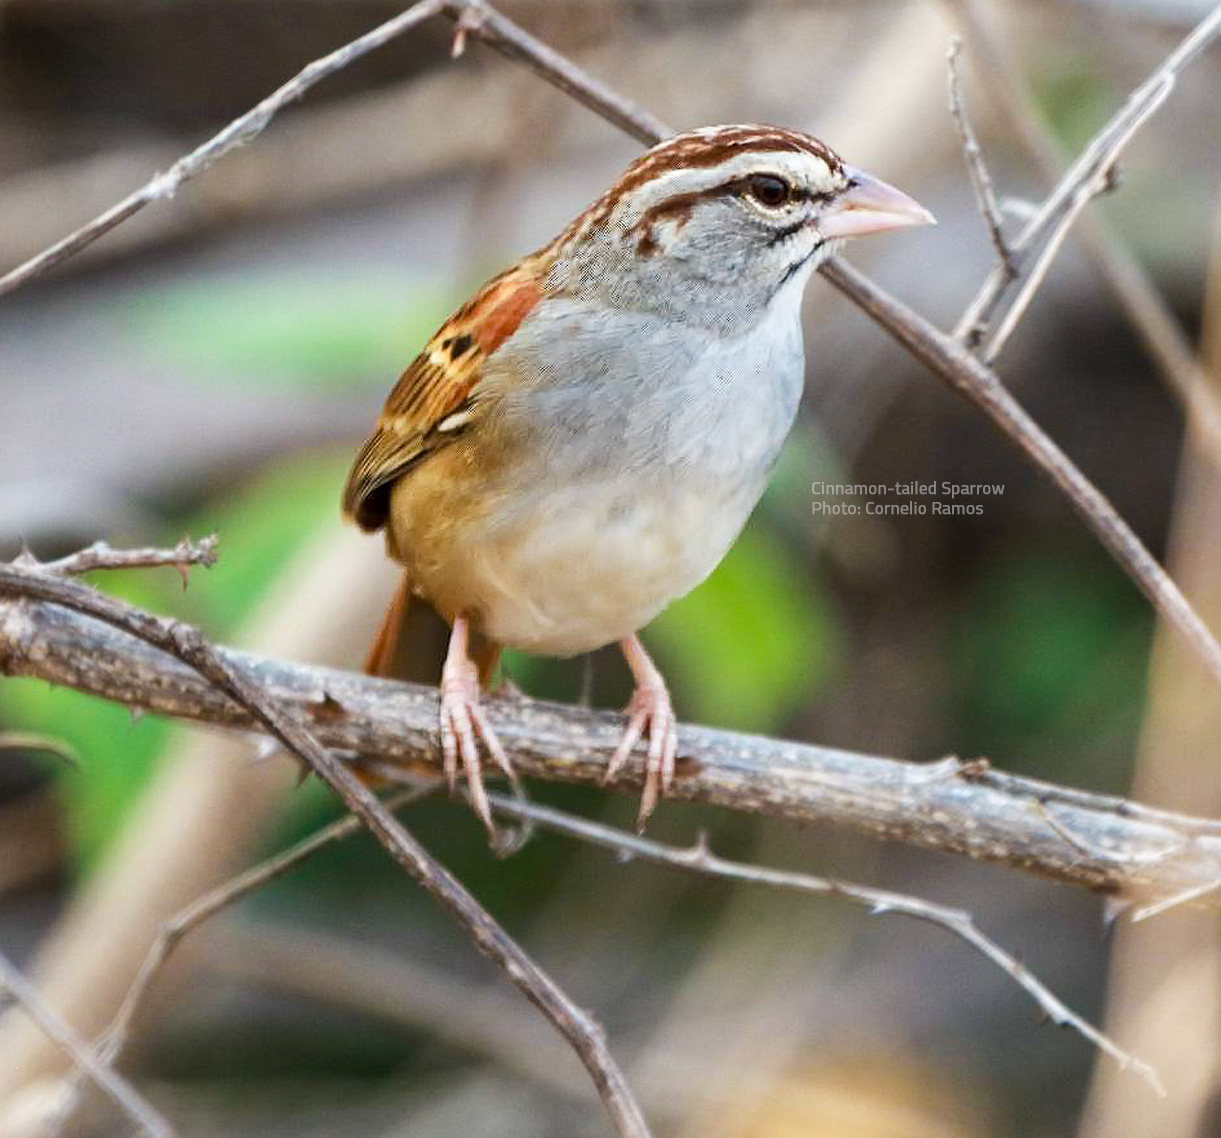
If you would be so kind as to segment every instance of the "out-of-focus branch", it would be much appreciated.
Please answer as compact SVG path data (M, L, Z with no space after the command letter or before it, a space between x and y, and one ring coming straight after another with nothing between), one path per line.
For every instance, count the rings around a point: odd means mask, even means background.
M326 846L349 836L361 829L361 820L352 813L324 827L287 849L253 866L199 897L167 920L149 950L112 1022L96 1042L96 1055L104 1064L113 1065L122 1053L130 1037L133 1022L152 983L182 939L216 914L293 869ZM44 1129L57 1135L71 1118L79 1103L83 1080L79 1072L69 1081L58 1109ZM433 791L437 786L429 785L400 793L385 801L386 809L394 811Z
M480 0L420 0L410 8L357 39L316 60L239 118L103 213L0 278L0 297L18 288L69 259L154 202L173 197L181 186L199 175L231 151L254 140L283 108L303 97L317 83L432 18L444 14L458 22L458 49L468 33L476 36L506 56L523 63L564 92L641 141L654 140L667 132L663 123L628 102Z
M106 211L0 278L0 297L16 289L72 257L152 203L173 197L180 187L210 167L224 155L257 137L283 107L297 100L321 80L439 13L446 7L446 0L423 0L373 30L312 63L245 114Z
M638 859L689 873L818 896L841 898L867 908L875 915L900 915L939 926L969 944L1021 986L1054 1024L1071 1027L1123 1068L1131 1068L1145 1078L1160 1096L1165 1093L1154 1069L1128 1053L1062 1002L1024 965L981 932L968 912L943 906L912 896L803 873L784 871L725 859L710 851L703 836L693 848L683 850L547 807L495 794L489 796L493 812L608 849L626 858Z
M1158 1094L1164 1093L1155 1071L1112 1041L1054 995L1034 974L982 932L968 913L906 895L807 874L783 871L724 859L711 852L703 840L691 849L680 849L548 807L494 793L488 797L494 814L611 850L627 859L638 859L698 875L827 897L838 897L866 907L876 915L897 914L936 925L965 941L1027 991L1054 1024L1071 1027L1125 1069L1130 1067L1148 1081ZM329 844L349 836L360 827L359 819L349 816L332 823L280 853L252 867L193 902L169 920L148 955L119 1012L96 1047L100 1058L113 1064L127 1042L133 1020L146 992L180 940L214 915L302 863ZM387 800L387 807L395 810L437 789L440 781L431 781Z
M1076 511L1170 625L1175 628L1209 670L1215 682L1221 683L1221 647L1184 595L1103 494L1088 479L1015 400L992 370L952 337L944 333L839 258L823 265L822 273L952 389L982 411L1023 454L1059 488Z
M1011 776L956 759L917 764L693 726L682 727L675 798L808 822L832 822L879 836L1028 870L1072 884L1147 902L1221 879L1221 823L1146 808L1135 803ZM33 676L158 713L234 728L269 730L269 724L242 699L179 659L178 639L198 653L199 633L54 576L0 565L0 674ZM310 723L313 741L368 764L439 766L435 689L211 648L218 674L234 675L298 722ZM620 716L522 699L492 699L487 715L523 774L599 786L622 730ZM633 761L614 785L620 791L638 793L641 767ZM1215 906L1219 897L1210 893L1200 903Z
M1122 150L1173 90L1180 74L1221 32L1221 6L1215 7L1128 98L1078 156L1013 243L1009 263L996 265L955 328L955 336L973 347L983 341L996 312L1014 287L1023 287L1042 257L1040 246L1062 242L1062 232L1104 187ZM988 51L992 63L1005 53L973 0L950 0L950 6ZM1021 133L1029 148L1042 157L1049 148L1039 138L1039 131L1028 125ZM1005 338L997 332L984 355L989 362L997 357ZM1023 119L1020 92L1004 93L1014 115ZM1001 72L1008 78L1013 68L1005 66Z
M0 596L44 601L93 617L179 660L188 670L309 766L342 800L408 874L425 889L561 1033L585 1065L619 1134L629 1138L647 1138L649 1131L633 1095L611 1055L601 1029L580 1009L504 930L453 875L443 868L400 824L370 789L321 743L298 708L285 703L237 658L213 648L195 627L145 612L101 594L75 581L27 563L0 567ZM77 654L77 667L91 672L95 662ZM10 657L0 634L0 659Z
M14 999L68 1057L76 1068L83 1072L106 1093L143 1133L156 1138L173 1138L174 1129L131 1085L91 1051L89 1047L55 1011L44 1003L36 990L4 955L0 952L0 1005L6 995Z
M1019 271L1014 279L1001 265L995 268L962 317L954 335L971 344L980 344L997 310L1016 282L1022 284L1034 261L1037 265L1039 247L1056 240L1056 235L1073 220L1089 199L1096 195L1130 138L1167 98L1182 71L1221 33L1221 4L1205 17L1132 94L1083 150L1012 244L1010 264ZM996 355L991 346L986 356L990 362Z
M1204 370L1183 328L1138 260L1099 211L1084 211L1075 226L1086 251L1109 286L1165 382L1182 405L1200 439L1205 454L1214 462L1221 461L1221 401L1207 382ZM1051 128L1033 98L1016 59L1014 49L996 25L994 4L991 9L981 0L941 0L959 22L980 65L977 71L1030 162L1050 186L1062 178L1065 165Z
M978 206L1001 266L1012 276L1017 274L1003 230L1003 221L997 200L993 180L985 162L977 137L966 112L962 96L958 61L961 49L961 39L955 35L947 52L947 63L949 74L949 103L951 116L960 135L966 166Z

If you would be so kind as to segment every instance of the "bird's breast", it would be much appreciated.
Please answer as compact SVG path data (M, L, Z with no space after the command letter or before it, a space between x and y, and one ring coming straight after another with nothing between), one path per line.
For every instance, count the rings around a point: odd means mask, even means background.
M448 616L470 611L492 639L522 649L557 655L587 651L633 633L704 579L725 555L759 498L797 408L803 371L800 331L794 311L787 323L728 340L619 312L615 328L606 327L603 314L571 308L529 317L484 378L491 407L486 430L465 441L466 456L453 459L426 506L407 478L395 493L396 543L404 552L427 545L429 557L405 558L426 595ZM426 525L434 531L424 543L409 531ZM482 478L486 481L476 491L458 484Z

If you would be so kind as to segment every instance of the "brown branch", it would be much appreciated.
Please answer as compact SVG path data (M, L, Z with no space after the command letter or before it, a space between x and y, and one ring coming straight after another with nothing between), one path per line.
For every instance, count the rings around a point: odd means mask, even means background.
M610 1054L601 1029L581 1010L477 902L461 883L431 857L399 823L370 789L322 744L297 706L284 702L240 657L214 649L195 627L139 610L73 581L26 565L14 563L0 567L0 595L45 601L95 618L179 660L216 695L222 695L232 712L240 708L249 722L259 726L310 767L343 801L414 880L424 888L564 1036L587 1068L619 1135L643 1138L650 1133L631 1091ZM75 667L92 672L96 662L78 654ZM8 663L14 655L0 642L0 656ZM326 698L320 706L329 714Z
M1216 682L1221 685L1221 646L1184 595L1111 504L1015 400L992 370L953 338L892 297L851 266L836 257L822 266L822 273L952 389L984 413L1023 454L1061 490L1076 511L1156 609L1180 635L1207 668Z
M92 1052L88 1046L58 1014L42 1000L35 988L4 955L0 952L0 1003L7 992L68 1057L76 1068L83 1072L118 1105L121 1110L139 1127L140 1132L158 1138L172 1138L175 1132L168 1122L132 1086Z
M1166 1094L1154 1068L1130 1054L1062 1002L1033 973L979 929L970 913L904 894L799 872L783 871L725 859L711 852L703 834L693 847L683 850L547 807L489 793L489 801L495 814L516 819L610 850L628 859L637 859L698 875L822 896L842 898L870 910L873 915L898 915L933 924L960 938L1003 971L1035 1000L1046 1016L1057 1025L1071 1027L1125 1069L1130 1068L1145 1078L1160 1097Z
M153 548L116 550L101 540L84 549L57 560L43 563L36 561L28 551L18 558L18 563L40 568L48 572L66 575L75 575L102 570L119 570L143 568L172 567L178 571L186 589L190 569L197 566L211 568L218 560L218 538L214 533L195 543L184 537L172 550Z
M7 294L66 261L152 203L173 197L180 187L209 168L224 155L256 138L282 108L297 100L318 82L444 10L447 0L421 0L411 8L355 40L313 62L246 113L119 202L44 251L0 277L0 296Z
M683 850L564 812L497 794L488 795L494 813L637 859L703 876L844 899L868 908L875 915L895 914L934 924L960 938L998 967L1033 998L1052 1023L1070 1027L1126 1069L1131 1068L1147 1080L1157 1093L1165 1094L1155 1071L1111 1040L1061 1001L1028 969L981 931L969 913L890 891L800 873L786 872L724 859L712 853L702 838L692 849ZM358 819L350 815L324 827L284 851L252 867L205 894L170 918L148 953L114 1020L96 1043L97 1054L107 1063L114 1063L126 1045L134 1018L152 982L180 941L209 918L302 863L329 844L351 835L361 826ZM439 779L387 799L386 808L396 810L440 788ZM76 1103L76 1086L67 1097L68 1105L58 1121L66 1121Z
M966 112L962 97L958 60L961 49L961 38L954 36L946 55L949 75L949 104L951 116L960 136L965 162L978 207L997 255L999 264L1011 277L1017 273L1003 230L1003 222L992 178L986 164L977 138Z
M344 839L362 828L362 821L355 814L348 814L313 833L292 846L248 869L205 893L170 917L151 946L111 1023L95 1042L94 1050L101 1062L111 1066L117 1061L129 1041L132 1025L151 985L183 938L213 916L275 879L295 868L331 843ZM83 1081L78 1074L65 1089L64 1097L45 1127L50 1133L59 1133L71 1119L79 1104ZM386 810L396 811L441 787L439 782L397 793L385 801Z
M1161 376L1199 434L1212 462L1221 462L1221 404L1207 382L1205 372L1182 326L1143 267L1100 212L1085 210L1076 223L1077 234ZM1014 52L978 0L942 0L969 36L972 49L982 58L979 71L1026 156L1050 186L1058 183L1065 166L1053 133L1024 80ZM1039 208L1033 205L1028 216L1033 217Z
M1019 291L980 354L986 363L994 363L1042 284L1071 229L1087 206L1095 199L1111 189L1115 166L1121 153L1136 134L1168 98L1174 86L1173 76L1166 75L1150 92L1124 129L1113 137L1077 183L1058 216L1044 209L1054 219L1049 224L1045 243L1026 270L1014 270L1012 255L1007 268ZM1032 227L1039 223L1039 214L1029 222ZM1055 196L1054 192L1046 201L1051 204Z
M1129 801L1016 777L953 759L926 765L686 725L680 731L679 774L672 797L805 822L829 822L890 839L1034 872L1063 882L1143 901L1166 897L1221 878L1221 823L1152 809ZM145 710L235 729L269 729L263 716L182 660L178 643L202 642L197 631L153 616L64 579L0 564L0 674L37 677ZM232 673L261 685L263 697L312 728L312 736L328 748L369 764L427 764L439 769L435 689L219 649L210 650L226 676ZM599 786L622 729L621 716L523 699L491 699L488 715L523 775ZM619 792L638 793L641 769L633 760L613 786Z
M430 19L443 14L459 22L462 32L477 36L508 57L523 63L561 90L641 141L655 141L667 132L663 123L637 108L479 0L421 0L407 10L355 40L314 61L251 109L118 203L40 253L0 277L0 296L7 294L68 260L152 203L173 197L180 187L206 170L231 151L257 138L282 109L301 98L319 82Z
M1040 246L1054 239L1057 233L1068 227L1097 191L1095 187L1104 183L1120 152L1138 129L1166 99L1181 73L1221 31L1221 4L1203 19L1132 94L1082 151L1011 246L1010 265L1018 270L1015 278L1001 265L996 266L960 320L954 336L972 346L982 342L995 314L1016 281L1024 281Z

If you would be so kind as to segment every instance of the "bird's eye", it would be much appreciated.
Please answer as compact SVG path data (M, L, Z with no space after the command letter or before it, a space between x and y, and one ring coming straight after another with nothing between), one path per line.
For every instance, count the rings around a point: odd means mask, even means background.
M757 202L766 207L777 208L788 202L792 192L789 183L779 176L767 174L751 176L747 186L748 192Z

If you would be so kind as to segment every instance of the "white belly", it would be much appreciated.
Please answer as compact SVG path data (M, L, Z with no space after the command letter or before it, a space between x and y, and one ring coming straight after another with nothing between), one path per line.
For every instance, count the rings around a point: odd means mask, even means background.
M520 649L559 656L583 652L620 640L646 625L673 600L687 593L708 576L730 547L754 505L761 487L745 487L727 500L724 491L694 484L639 492L631 499L606 487L580 487L546 495L520 524L497 534L497 540L472 547L466 582L479 594L477 607L485 633L495 641Z

